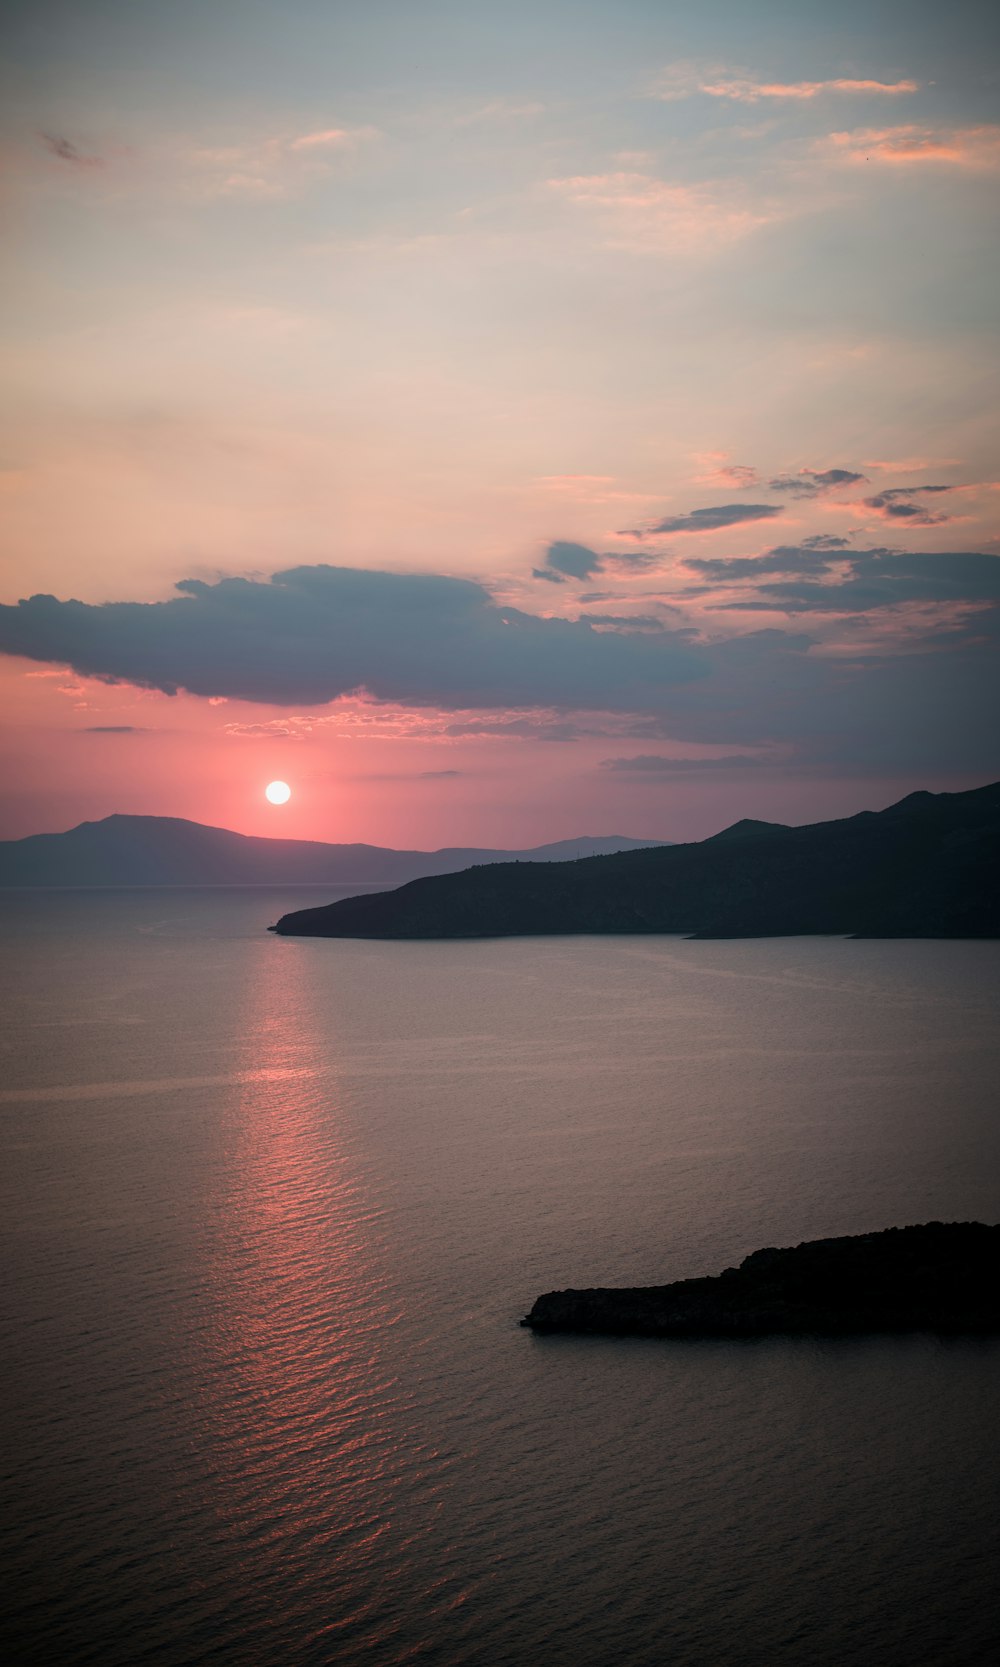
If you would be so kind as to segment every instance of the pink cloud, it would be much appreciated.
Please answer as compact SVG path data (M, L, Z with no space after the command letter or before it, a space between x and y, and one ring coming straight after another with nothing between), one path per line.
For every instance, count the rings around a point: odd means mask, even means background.
M703 471L693 478L698 483L714 483L728 486L747 487L759 484L761 478L756 468L749 465L728 463L728 453L720 452L694 453L694 460Z
M331 166L330 153L351 153L379 134L377 129L370 127L324 129L298 135L274 134L226 145L197 145L189 149L182 148L174 159L204 196L279 197L300 194L312 180Z
M839 160L854 164L874 161L894 165L925 164L955 166L983 171L993 171L1000 168L1000 123L961 128L930 128L909 124L889 128L834 132L821 142Z
M288 148L294 152L323 149L352 147L376 135L376 129L369 127L356 128L358 129L334 128L321 130L301 135L290 141Z
M778 82L763 81L721 66L711 67L688 62L675 64L661 76L654 90L654 96L670 101L689 97L697 94L749 104L765 100L803 102L828 94L855 96L894 97L918 92L922 84L908 78L889 83L870 78L836 78L818 81Z
M614 229L613 241L621 246L665 248L696 253L709 251L740 239L780 217L778 211L771 205L747 206L745 190L738 191L723 185L686 185L670 183L646 172L622 171L549 179L548 188L574 205L599 211Z
M871 79L840 78L822 81L805 81L794 83L763 83L744 78L735 78L711 83L702 83L697 90L709 96L750 103L766 99L806 101L828 93L855 95L897 96L920 91L920 83L910 80L886 83Z
M862 467L879 472L914 473L935 469L956 467L960 464L958 459L934 459L922 457L911 457L897 460L864 460Z

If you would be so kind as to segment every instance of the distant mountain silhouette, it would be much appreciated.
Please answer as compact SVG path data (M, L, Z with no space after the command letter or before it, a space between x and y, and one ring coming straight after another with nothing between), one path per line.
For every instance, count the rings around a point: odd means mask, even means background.
M543 874L525 863L506 863L413 882L394 891L350 899L284 916L272 930L287 935L407 939L566 934L681 933L702 937L832 934L877 937L1000 937L1000 892L996 883L1000 842L1000 783L958 794L914 793L887 810L799 828L745 821L703 842L596 857L549 866Z
M106 887L159 885L362 884L383 882L394 886L418 876L439 875L478 864L497 862L560 862L574 857L642 849L657 843L612 836L561 841L522 851L448 847L434 852L397 850L364 844L338 844L247 836L181 819L151 816L112 815L100 821L83 823L64 833L36 835L0 844L0 886Z

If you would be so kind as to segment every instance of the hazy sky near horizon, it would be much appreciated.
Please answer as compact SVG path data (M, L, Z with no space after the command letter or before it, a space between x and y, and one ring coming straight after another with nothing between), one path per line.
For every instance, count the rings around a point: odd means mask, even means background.
M408 845L525 844L592 831L698 838L745 814L798 822L884 804L915 787L964 788L999 776L997 647L1000 600L1000 472L996 452L997 187L1000 180L1000 15L992 3L626 0L284 0L14 0L5 7L0 135L6 220L0 458L3 838L120 811L189 816L254 832ZM261 789L275 775L294 787L287 807L268 807Z

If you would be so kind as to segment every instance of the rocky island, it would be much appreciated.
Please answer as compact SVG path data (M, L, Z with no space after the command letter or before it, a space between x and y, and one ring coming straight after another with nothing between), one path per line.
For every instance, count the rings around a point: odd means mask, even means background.
M746 1338L770 1335L825 1335L927 1331L949 1334L1000 1334L1000 1225L932 1222L859 1235L804 1242L793 1248L761 1248L718 1276L688 1279L656 1287L569 1289L540 1295L521 1324L538 1333L586 1333L618 1336Z

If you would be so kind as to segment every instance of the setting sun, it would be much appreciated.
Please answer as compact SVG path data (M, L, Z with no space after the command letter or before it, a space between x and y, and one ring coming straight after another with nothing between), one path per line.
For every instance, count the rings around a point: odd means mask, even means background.
M291 790L288 784L280 780L276 780L269 783L265 789L265 795L269 802L276 805L285 804L291 796Z

